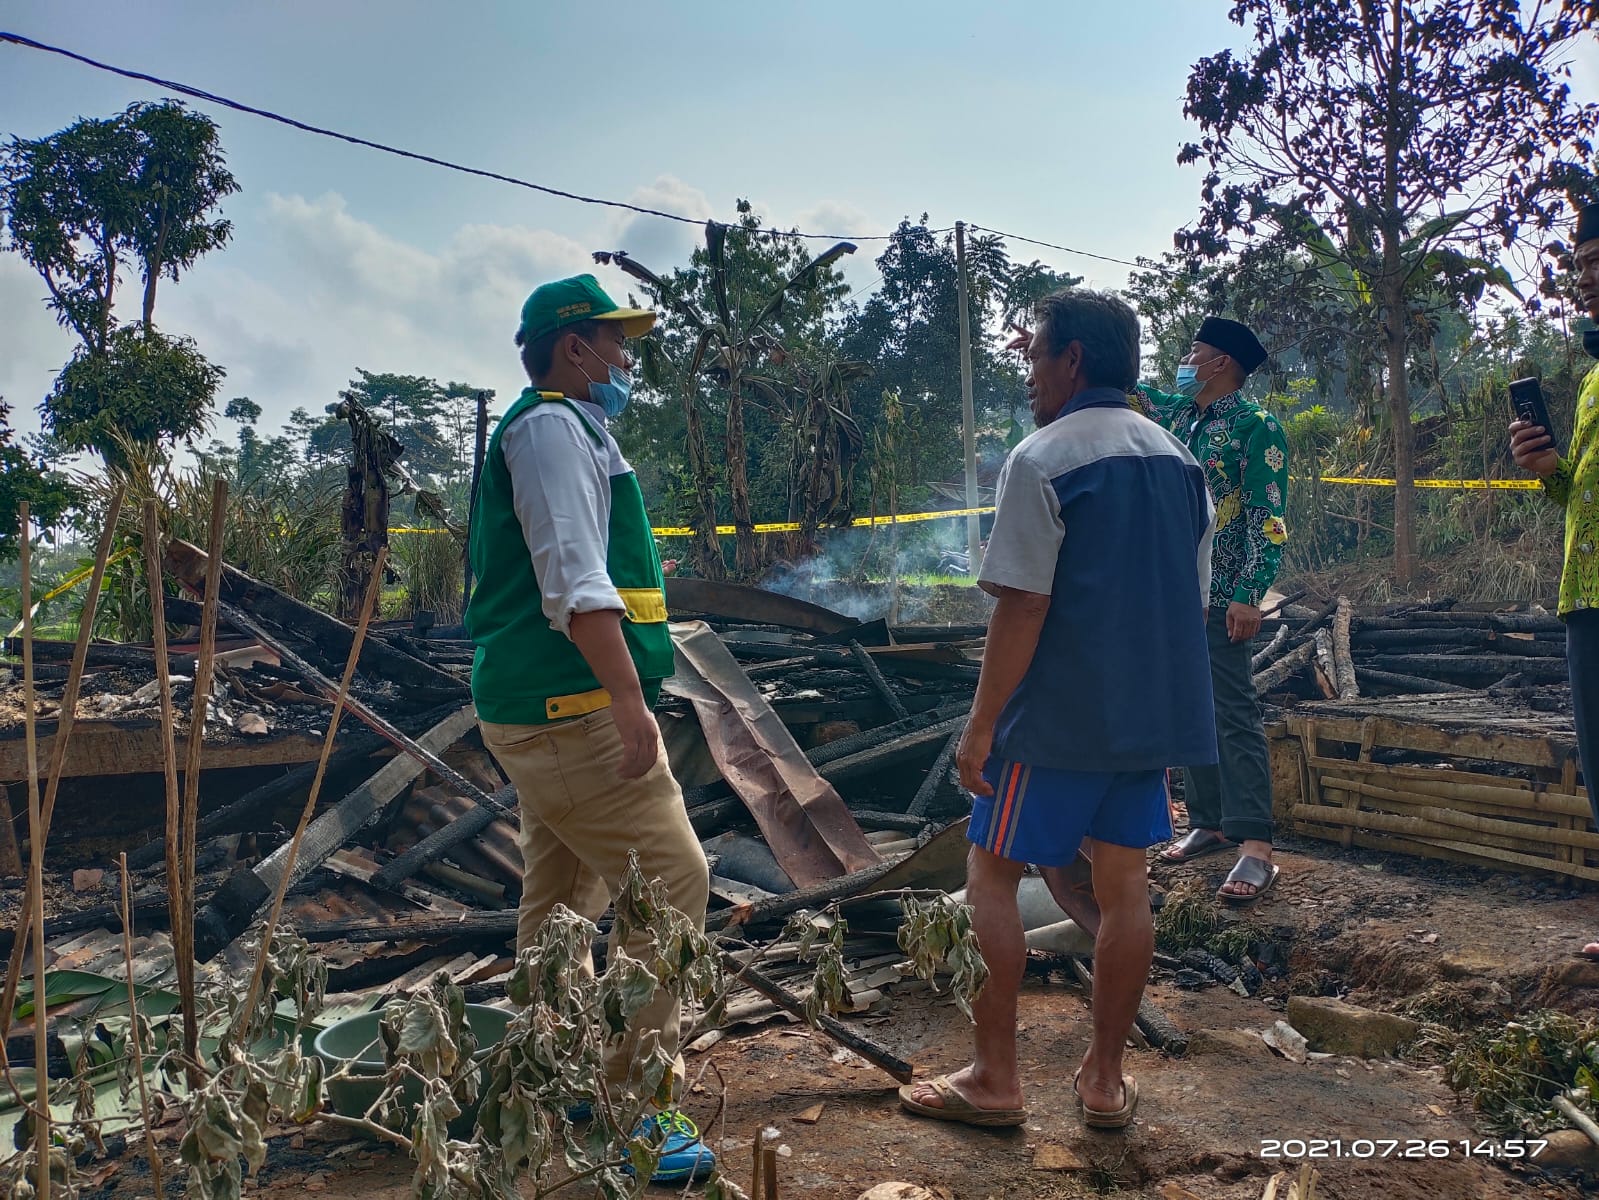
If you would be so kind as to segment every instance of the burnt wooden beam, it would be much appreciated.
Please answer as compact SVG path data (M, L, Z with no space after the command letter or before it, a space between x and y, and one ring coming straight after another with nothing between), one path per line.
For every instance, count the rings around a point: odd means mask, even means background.
M233 567L223 565L220 600L275 625L295 641L313 646L324 663L342 665L348 657L355 632L350 626ZM387 681L407 689L426 688L465 698L470 688L460 680L380 639L368 639L363 645L359 663L361 672L370 679ZM170 541L164 557L165 571L198 593L203 591L206 569L206 552L180 539Z
M345 844L429 765L410 755L397 755L372 777L307 826L289 880L291 884L305 877ZM208 961L245 931L273 896L287 869L290 846L286 844L252 869L240 869L227 879L203 912L196 914L195 954L198 961ZM449 748L475 724L475 712L469 704L442 721L417 740L420 748L435 756Z

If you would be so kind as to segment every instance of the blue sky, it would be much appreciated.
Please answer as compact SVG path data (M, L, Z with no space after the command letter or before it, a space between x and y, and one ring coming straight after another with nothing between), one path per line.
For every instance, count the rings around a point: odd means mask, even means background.
M775 223L844 234L886 233L903 216L965 221L1124 258L1161 252L1198 207L1199 170L1175 165L1176 147L1194 132L1180 114L1188 68L1200 56L1242 41L1223 0L955 4L949 0L781 3L375 3L102 3L14 0L0 8L1 28L351 133L580 192L703 217L731 217L735 198L748 197ZM244 189L226 203L235 239L159 296L157 324L192 337L229 373L220 396L248 395L263 405L268 428L299 404L317 412L360 367L459 379L514 395L523 383L510 339L520 299L541 280L588 268L589 250L620 247L659 269L686 259L698 231L410 163L201 104L219 124L230 166ZM0 132L41 137L81 115L106 115L162 91L31 50L0 45ZM15 255L0 255L0 387L23 427L73 345L41 305L42 286ZM1125 274L1113 265L1014 244L1012 251L1115 287ZM864 242L848 269L854 284L870 285L878 246ZM1581 90L1594 95L1599 66L1590 55Z

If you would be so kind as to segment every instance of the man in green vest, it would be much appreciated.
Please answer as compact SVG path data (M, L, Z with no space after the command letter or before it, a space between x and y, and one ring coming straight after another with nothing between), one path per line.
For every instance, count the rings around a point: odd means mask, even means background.
M469 553L477 582L465 618L476 646L471 683L483 739L519 794L524 875L517 934L518 951L525 949L557 904L597 921L622 881L630 852L636 852L644 877L663 881L669 903L703 926L709 886L706 858L686 816L682 793L671 773L651 709L674 665L662 570L637 479L607 427L628 401L632 363L624 344L653 327L655 313L619 307L589 274L542 285L524 303L516 339L531 384L499 421L488 446L471 524ZM610 1094L641 1091L635 1068L655 1049L677 1056L680 1006L663 991L637 1015L627 1035L606 1050ZM666 1139L655 1183L708 1175L715 1158L687 1117L673 1110L656 1115ZM645 959L650 935L640 932L620 948Z

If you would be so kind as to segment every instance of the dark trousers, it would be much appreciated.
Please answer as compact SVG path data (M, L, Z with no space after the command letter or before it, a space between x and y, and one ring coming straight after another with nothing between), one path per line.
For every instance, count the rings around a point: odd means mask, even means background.
M1595 826L1599 829L1599 610L1585 609L1569 613L1566 620L1568 665L1573 704L1573 714L1583 776L1591 804Z
M1271 840L1273 828L1269 758L1259 703L1252 680L1250 642L1232 643L1227 636L1225 608L1211 608L1206 624L1213 688L1219 765L1184 767L1189 828L1219 830L1231 840ZM1599 638L1595 638L1594 663L1599 668ZM1595 711L1599 714L1599 694L1595 695Z

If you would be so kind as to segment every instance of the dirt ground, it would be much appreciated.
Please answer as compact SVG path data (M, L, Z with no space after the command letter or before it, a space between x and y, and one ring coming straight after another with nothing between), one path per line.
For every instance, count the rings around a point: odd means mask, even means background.
M1599 897L1538 881L1292 841L1279 855L1283 877L1253 917L1287 948L1289 975L1250 999L1220 987L1185 992L1158 980L1149 994L1194 1040L1189 1056L1177 1060L1152 1051L1129 1052L1128 1068L1141 1082L1137 1127L1126 1136L1088 1133L1074 1112L1070 1082L1088 1033L1084 997L1057 979L1028 979L1020 1002L1020 1049L1031 1120L1009 1132L981 1131L914 1118L898 1110L893 1082L859 1059L851 1061L820 1034L783 1024L731 1037L689 1063L692 1073L711 1058L727 1082L727 1110L712 1143L747 1184L753 1134L763 1125L776 1124L789 1151L780 1161L782 1195L851 1200L874 1183L900 1179L933 1188L947 1200L987 1200L1011 1195L1148 1197L1152 1200L1259 1200L1269 1175L1291 1163L1262 1158L1262 1139L1417 1139L1449 1142L1447 1158L1319 1159L1321 1200L1418 1200L1585 1195L1581 1181L1467 1154L1461 1143L1479 1147L1484 1133L1444 1084L1440 1068L1424 1062L1335 1058L1298 1065L1276 1056L1253 1034L1280 1018L1288 993L1340 994L1372 1007L1486 1020L1545 1004L1578 1011L1599 1006L1599 967L1574 960L1571 949L1599 931ZM408 1194L409 1164L390 1150L313 1133L274 1141L269 1165L245 1193L319 1194L334 1200L398 1200ZM864 1030L930 1074L960 1066L968 1051L968 1026L947 1000L901 987L891 996L891 1011L858 1019ZM142 1162L130 1154L97 1194L107 1200L149 1194ZM1219 881L1227 863L1219 855L1186 868L1155 868L1155 882L1168 887L1194 872ZM704 1123L716 1106L709 1091L690 1096L689 1112ZM819 1103L824 1108L814 1125L796 1119Z

